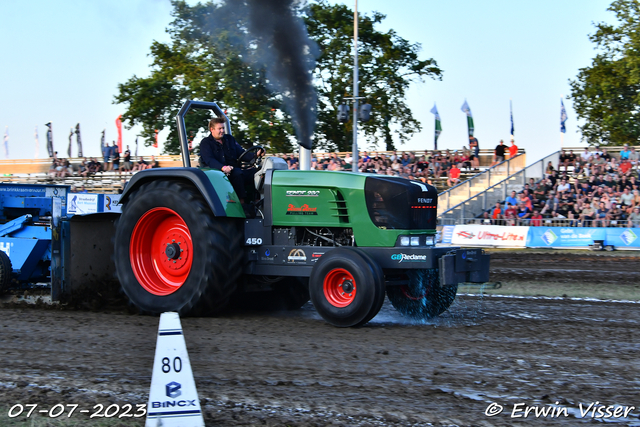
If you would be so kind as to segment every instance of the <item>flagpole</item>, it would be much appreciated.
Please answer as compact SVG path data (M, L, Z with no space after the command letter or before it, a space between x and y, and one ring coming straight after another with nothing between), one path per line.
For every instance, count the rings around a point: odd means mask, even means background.
M36 125L35 127L35 158L37 159L39 156L39 144L38 133L38 129Z
M561 124L560 128L561 134L561 149L563 148L564 142L564 135L566 132L566 128L565 123L567 119L566 110L566 109L563 103L563 95L561 95L561 116L560 120Z
M437 142L438 138L437 129L437 123L438 119L437 115L434 115L434 151L437 151L438 149ZM434 103L433 111L434 110L437 112L436 104Z
M510 97L510 110L511 128L511 140L514 141L514 126L513 119L512 104L512 100Z
M8 126L6 126L5 129L4 142L5 154L5 158L8 159L9 159L9 145L8 147L9 139Z
M435 125L434 132L434 151L437 151L438 149L437 145L437 141L442 130L440 117L438 112L436 104L434 102L434 107L431 109L431 113L434 114Z

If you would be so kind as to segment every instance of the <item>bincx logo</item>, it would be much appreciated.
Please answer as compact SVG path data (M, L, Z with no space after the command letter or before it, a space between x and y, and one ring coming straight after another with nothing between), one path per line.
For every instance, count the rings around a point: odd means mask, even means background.
M0 242L0 251L6 252L7 256L10 256L10 249L12 244L9 242Z
M193 400L167 401L162 402L156 401L151 402L152 408L163 408L180 407L184 407L197 406L194 398Z
M176 382L171 382L167 384L166 383L165 389L166 387L166 396L171 398L175 398L181 395L182 394L180 390L182 385Z

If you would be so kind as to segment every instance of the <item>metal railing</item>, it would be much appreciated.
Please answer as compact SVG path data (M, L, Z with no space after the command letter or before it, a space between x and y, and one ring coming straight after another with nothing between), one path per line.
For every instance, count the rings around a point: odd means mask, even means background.
M469 199L486 189L502 181L511 175L525 168L526 154L522 153L511 159L506 160L495 166L475 175L469 179L443 192L438 195L438 216L442 214L458 205L461 201Z
M439 219L460 218L460 219L478 215L492 206L497 202L505 200L509 190L521 191L529 178L534 178L535 182L545 176L546 166L550 160L555 166L559 159L559 150L530 165L513 173L508 165L504 165L505 161L484 173L491 172L482 178L482 173L472 179L477 178L476 185L485 185L485 189L450 207L451 194L443 200L439 196L438 205ZM449 207L441 211L439 206L449 203ZM513 158L514 162L520 156Z

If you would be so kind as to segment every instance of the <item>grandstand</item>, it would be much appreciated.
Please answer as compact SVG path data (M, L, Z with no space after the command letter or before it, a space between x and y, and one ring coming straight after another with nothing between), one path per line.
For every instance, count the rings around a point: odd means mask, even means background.
M527 166L523 149L514 157L492 167L493 150L480 150L480 167L472 169L457 152L449 150L415 152L409 151L360 153L359 170L367 172L416 179L434 185L439 191L438 211L439 225L449 225L475 223L503 225L596 226L628 226L636 205L640 216L640 190L636 182L638 178L638 165L636 147L611 147L601 152L595 148L571 148L553 153ZM82 159L72 157L67 175L63 177L54 176L51 159L17 160L0 160L0 182L17 182L38 184L51 183L70 185L73 191L86 191L92 193L119 193L134 172L105 171L81 175L80 170ZM320 153L313 153L312 168L326 170L350 170L349 153ZM531 202L528 216L509 218L505 202L514 190L520 198L526 186L530 186L527 196ZM164 155L155 157L160 167L182 166L181 156ZM458 183L450 187L450 170L453 164L462 164ZM287 160L292 168L297 168L297 160L293 154L276 154ZM535 210L541 218L531 219ZM497 214L496 203L500 203L501 211ZM625 186L631 195L623 195ZM145 156L146 161L151 162L151 156ZM604 201L604 209L598 205ZM197 164L194 156L191 163Z
M38 184L52 183L68 185L75 191L79 191L83 188L91 193L119 193L125 184L135 172L98 172L84 177L79 173L83 158L69 158L69 162L73 171L69 176L55 177L51 172L52 159L44 159L0 160L0 182L16 182ZM339 160L341 165L335 169L328 170L350 170L350 166L344 160L350 153L320 153L314 153L315 164L311 166L317 169L325 169L332 159ZM461 168L460 180L463 182L483 171L487 170L492 160L492 150L480 150L480 166L477 171L466 167ZM438 176L415 176L411 170L405 176L431 182L440 192L446 190L449 186L447 182L448 178L446 171L442 171ZM175 155L161 155L155 157L161 167L171 167L182 166L181 156ZM414 160L418 160L426 152L398 151L396 155L401 156L405 153L411 155ZM374 158L383 156L387 159L391 158L395 153L380 151L371 154ZM374 163L367 164L370 172L377 173L381 172ZM293 153L277 154L277 156L290 160L295 158ZM361 161L368 156L368 152L362 152L359 157ZM151 156L143 156L146 161L151 161ZM197 164L195 156L192 156L192 164ZM450 150L441 150L444 156Z
M640 192L638 176L638 154L635 147L624 146L600 150L596 148L586 149L567 149L554 153L520 170L514 164L510 173L504 171L510 167L503 163L442 194L439 203L439 225L473 224L563 227L640 227ZM451 194L457 193L469 194L460 201ZM471 194L473 189L482 188L482 183L486 189Z

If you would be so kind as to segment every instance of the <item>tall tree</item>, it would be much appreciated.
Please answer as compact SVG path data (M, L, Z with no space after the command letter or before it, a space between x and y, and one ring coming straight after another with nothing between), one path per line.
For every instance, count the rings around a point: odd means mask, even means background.
M150 76L145 78L135 76L119 86L114 102L128 105L122 120L129 129L136 124L142 125L146 146L152 143L156 129L170 129L164 152L174 154L180 151L175 115L187 98L217 102L221 108L226 110L231 122L233 133L238 140L249 145L259 143L279 152L293 151L289 136L293 134L288 115L281 110L281 98L268 89L264 69L253 67L242 60L246 51L242 42L244 35L234 31L234 25L225 25L223 32L213 26L215 22L240 20L231 10L224 9L224 5L209 3L190 6L184 1L173 0L173 13L174 19L167 30L171 37L170 43L152 42L150 55L153 59ZM185 117L185 124L191 138L199 130L206 131L209 112L202 110L194 110Z
M418 60L420 45L411 43L392 30L382 33L375 28L386 16L375 11L371 16L360 15L358 28L359 78L360 95L372 106L371 120L359 126L364 132L368 141L373 143L384 142L387 150L393 150L398 142L402 142L422 128L405 102L407 90L412 81L421 79L426 76L440 78L441 72L434 59ZM316 144L321 147L351 152L353 117L344 125L337 121L337 107L347 97L352 96L353 78L353 11L344 5L330 5L324 0L319 0L308 8L306 20L310 36L318 43L321 53L317 61L315 73L318 91L318 118L316 132Z
M585 119L585 124L580 127L583 139L591 144L612 145L621 145L625 143L637 144L640 138L640 2L636 0L615 0L607 10L614 12L618 21L616 26L603 23L596 24L596 32L589 37L599 51L589 67L581 68L575 80L570 81L571 95L578 117Z
M228 109L235 135L239 141L264 145L277 152L291 152L294 134L291 117L283 105L284 94L276 92L270 83L256 47L247 31L246 10L237 6L240 2L194 4L190 6L181 0L172 0L174 20L167 30L171 36L171 43L154 42L151 47L152 66L150 76L145 78L135 76L119 86L115 101L128 106L122 119L129 128L136 124L142 124L144 137L150 142L156 129L170 128L165 152L172 153L180 151L174 116L185 99L215 100L224 109ZM372 120L360 126L369 142L384 141L388 150L421 129L420 125L405 102L406 92L411 82L427 76L440 79L441 71L433 59L418 60L419 46L400 37L393 31L379 32L374 28L385 16L376 12L371 16L361 15L359 22L359 62L361 95L373 106ZM353 117L346 125L337 121L337 106L350 94L353 83L353 11L343 5L330 5L324 0L319 0L296 11L305 21L310 37L318 44L319 53L314 71L314 80L318 94L317 119L313 147L330 150L351 151ZM206 112L198 111L185 117L187 129L205 129Z

